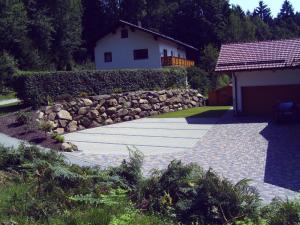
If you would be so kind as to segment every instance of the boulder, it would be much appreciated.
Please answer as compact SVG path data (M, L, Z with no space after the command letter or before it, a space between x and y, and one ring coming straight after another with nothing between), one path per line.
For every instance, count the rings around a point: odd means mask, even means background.
M61 127L65 128L67 125L67 120L59 120L60 127Z
M107 125L113 124L113 120L109 118L110 119L105 120L104 124Z
M109 106L117 106L118 105L118 101L114 98L109 100L108 101Z
M170 108L167 106L165 106L161 108L161 111L164 113L166 113L170 111Z
M93 103L90 99L84 98L86 99L82 99L83 103L85 106L89 106L93 105Z
M167 100L167 95L163 94L165 95L160 95L159 97L159 101L162 102L163 102Z
M96 110L91 110L90 113L91 117L94 119L98 118L99 116L99 112Z
M120 111L119 109L117 113L118 115L118 116L122 117L128 115L129 111L126 109L120 109Z
M67 128L66 128L68 132L72 132L77 131L78 128L77 123L78 125L77 121L71 121L67 126Z
M68 111L64 110L60 110L57 114L57 115L59 119L68 120L72 120L72 117Z
M61 146L61 150L67 152L69 152L78 151L78 150L77 146L71 143L67 142L65 144L64 142Z
M92 122L89 118L85 117L83 117L80 121L81 125L82 125L87 128L89 128L91 126Z
M106 111L108 115L110 115L116 113L117 109L115 107L111 107L106 110Z
M58 134L60 134L58 135L64 134L65 130L64 132L64 128L58 128L53 131Z
M48 120L53 121L56 119L56 113L54 112L50 113L48 116Z
M147 104L143 104L139 107L143 110L149 110L153 107L151 105Z
M132 112L134 113L132 114L138 114L142 111L141 108L136 108L135 109L134 108Z
M55 104L52 108L52 109L54 112L58 112L62 110L63 108L64 107L60 104Z
M149 103L148 100L144 99L140 99L139 102L141 104L148 104Z
M43 119L45 114L45 113L41 111L37 111L38 117L37 115L38 119Z
M85 115L89 112L89 108L87 107L82 107L78 110L78 114L81 115Z

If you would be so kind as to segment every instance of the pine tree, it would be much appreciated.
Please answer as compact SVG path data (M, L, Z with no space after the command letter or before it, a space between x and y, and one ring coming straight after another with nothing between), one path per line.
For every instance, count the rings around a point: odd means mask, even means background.
M253 14L254 16L258 16L260 19L266 23L270 23L271 19L272 21L271 13L271 9L262 1L260 1L259 4L259 6L255 9Z
M279 14L278 17L281 19L286 19L295 15L293 6L292 5L289 0L285 0L283 4Z

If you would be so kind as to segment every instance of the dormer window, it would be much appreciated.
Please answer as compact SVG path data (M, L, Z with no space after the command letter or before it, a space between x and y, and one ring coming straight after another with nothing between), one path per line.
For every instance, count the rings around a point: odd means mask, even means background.
M121 32L121 38L128 38L128 30L126 29L122 29Z

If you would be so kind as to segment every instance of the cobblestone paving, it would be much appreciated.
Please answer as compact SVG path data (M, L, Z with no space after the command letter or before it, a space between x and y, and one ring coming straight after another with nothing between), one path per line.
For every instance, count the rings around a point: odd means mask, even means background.
M221 175L235 182L245 178L252 180L252 184L258 188L262 198L265 202L269 202L276 196L284 198L286 197L293 198L297 197L299 193L295 191L300 190L300 125L278 125L257 118L233 117L231 111L221 119L210 129L206 135L201 138L193 150L178 152L174 154L162 154L145 156L145 160L143 169L145 174L149 174L152 169L164 169L174 159L181 160L185 163L197 163L205 169L211 168ZM80 164L87 165L96 165L102 167L114 166L120 164L125 156L109 155L93 155L82 157L79 152L75 154L65 153L73 162L77 160Z

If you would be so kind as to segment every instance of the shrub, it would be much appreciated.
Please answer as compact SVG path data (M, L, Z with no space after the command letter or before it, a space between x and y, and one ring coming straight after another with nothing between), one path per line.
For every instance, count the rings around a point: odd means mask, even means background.
M28 124L28 123L32 122L32 116L30 112L19 111L16 116L16 120L15 122L20 125Z
M53 125L50 121L42 120L40 121L39 122L39 127L38 125L39 130L43 131L45 134L45 138L47 138L47 133L52 131L53 127Z
M1 52L0 55L0 92L1 94L5 87L5 85L8 85L13 74L16 72L17 68L17 64L13 57L9 55L9 54L5 52Z
M64 136L60 135L56 133L53 133L52 135L52 139L53 139L60 143L64 143Z
M269 225L298 225L300 222L300 202L286 200L278 199L274 199L271 203L271 204L267 206L262 209L262 215L267 221Z
M187 69L187 72L188 82L191 87L191 88L199 90L202 94L206 95L211 87L209 76L209 73L197 67L191 67Z
M43 104L47 104L47 98L51 97L55 101L60 95L67 94L73 96L78 96L83 92L88 93L91 95L108 94L113 93L114 90L121 90L125 92L130 91L147 90L151 90L158 87L161 89L166 89L172 87L184 87L186 71L182 69L156 70L125 70L103 71L84 71L62 72L49 72L27 73L20 73L14 77L14 88L16 91L18 97L26 102L35 106Z

